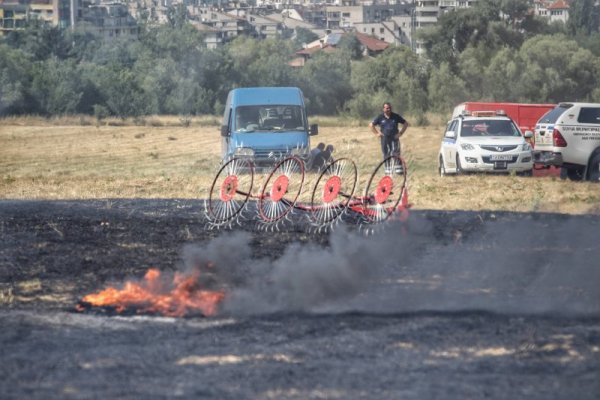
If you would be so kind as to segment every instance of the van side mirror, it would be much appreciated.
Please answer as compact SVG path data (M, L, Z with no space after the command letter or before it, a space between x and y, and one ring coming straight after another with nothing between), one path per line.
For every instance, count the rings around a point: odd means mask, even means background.
M309 130L309 135L314 136L314 135L318 135L318 124L311 124Z
M530 130L526 130L524 134L524 138L529 139L533 137L533 132Z
M221 136L225 136L225 137L229 136L229 130L227 125L223 125L220 130L221 134Z
M446 138L455 138L456 136L455 131L446 131L445 135L443 136Z

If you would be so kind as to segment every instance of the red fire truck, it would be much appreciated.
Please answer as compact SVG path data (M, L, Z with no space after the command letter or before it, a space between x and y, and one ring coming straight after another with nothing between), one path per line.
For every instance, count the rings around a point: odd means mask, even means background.
M495 102L464 102L455 107L453 113L453 117L460 115L464 111L494 111L503 110L518 126L522 133L529 131L534 132L535 126L539 119L547 112L555 108L557 104L537 104L517 103ZM549 168L534 168L534 176L560 175L560 169L555 167ZM536 143L531 143L534 147Z

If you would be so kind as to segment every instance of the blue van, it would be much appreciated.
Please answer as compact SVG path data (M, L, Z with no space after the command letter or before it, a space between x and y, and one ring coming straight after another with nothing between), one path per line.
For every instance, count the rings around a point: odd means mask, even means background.
M316 124L309 127L307 119L303 94L299 88L293 87L258 87L254 88L239 88L230 91L228 95L221 128L222 144L222 163L226 162L233 157L250 159L258 169L272 166L280 159L290 155L296 155L306 161L310 151L310 135L318 135L318 128Z

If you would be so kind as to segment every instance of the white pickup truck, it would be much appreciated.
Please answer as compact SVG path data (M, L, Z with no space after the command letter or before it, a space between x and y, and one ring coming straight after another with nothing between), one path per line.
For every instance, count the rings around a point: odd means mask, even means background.
M535 165L550 166L559 166L562 170L562 175L572 180L578 180L587 179L591 181L600 182L600 103L559 103L557 107L543 115L536 125L534 135L535 139L534 158Z

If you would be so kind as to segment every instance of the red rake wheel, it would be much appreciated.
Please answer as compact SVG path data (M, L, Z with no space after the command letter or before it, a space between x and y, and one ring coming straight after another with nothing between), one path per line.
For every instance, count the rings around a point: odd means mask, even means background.
M406 188L406 166L402 159L396 156L392 156L387 158L379 164L369 179L360 213L362 214L362 219L368 223L378 223L387 220L392 213L396 210L402 198L403 193Z
M310 218L312 223L316 225L325 225L333 222L345 212L354 194L358 177L357 168L354 162L345 158L341 158L332 162L323 170L314 186L311 197Z
M301 192L304 182L304 164L298 157L288 157L277 163L267 178L263 187L258 203L258 211L263 222L269 223L273 223L278 221L285 217L294 207Z
M242 210L247 203L253 186L254 176L254 168L252 162L247 160L234 158L221 167L213 181L206 206L206 213L210 223L217 225L222 225L232 220L239 215Z

